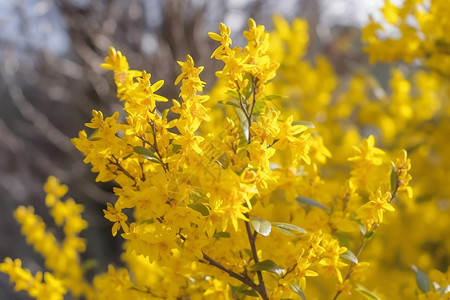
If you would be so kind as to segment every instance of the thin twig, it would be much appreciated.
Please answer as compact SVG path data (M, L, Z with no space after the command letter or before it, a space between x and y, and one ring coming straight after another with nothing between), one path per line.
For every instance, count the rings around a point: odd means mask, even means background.
M204 259L208 261L210 265L214 266L227 273L232 277L238 280L252 288L254 291L259 292L259 288L250 278L242 276L229 269L228 269L221 264L210 257L206 254L202 252L203 256Z
M115 160L113 162L113 160L109 158L108 159L109 162L114 165L117 166L118 170L120 171L135 182L137 182L136 181L135 177L130 174L119 162L117 158L113 155L112 154L112 158Z
M255 241L256 241L257 232L255 231L252 235L252 232L250 224L248 221L245 221L245 224L248 237L251 248L252 255L255 262L255 264L259 263L259 259L257 253ZM261 270L257 270L258 282L259 280L258 288L257 292L258 291L263 299L268 299L268 298L265 285L262 274Z
M365 238L363 235L362 241L355 255L358 259L364 249L368 243L368 240L367 242ZM397 192L401 184L401 180L397 180L396 185L390 199L386 202L390 203L396 198ZM351 275L354 270L354 267L358 264L353 262L352 262L349 267L343 281L344 282L349 279ZM336 300L343 290L339 289L336 293L332 300ZM379 223L375 223L372 227L370 231L368 233L375 231L376 229L379 225Z

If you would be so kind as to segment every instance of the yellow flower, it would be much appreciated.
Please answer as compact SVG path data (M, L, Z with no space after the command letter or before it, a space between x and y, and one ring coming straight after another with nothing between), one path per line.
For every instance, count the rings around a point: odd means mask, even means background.
M114 222L114 224L112 228L112 236L116 236L118 230L122 227L124 231L124 232L128 232L129 228L127 222L128 218L125 214L121 212L121 209L117 209L112 205L108 203L107 208L107 210L103 210L106 219L107 219L112 222Z
M395 24L398 22L399 18L399 8L394 5L393 5L391 1L387 0L385 0L385 5L381 10L385 17L387 21L391 24Z
M392 196L390 192L386 192L383 194L379 188L375 194L371 194L368 202L362 206L358 211L358 216L362 219L369 219L369 215L366 213L370 213L370 217L377 223L382 223L383 219L383 215L385 211L395 211L395 208L389 203L392 199Z
M395 164L397 171L397 177L398 187L397 191L400 192L406 192L409 198L413 198L413 192L412 187L408 185L410 181L412 178L408 171L410 171L411 167L411 163L409 158L407 158L407 154L406 150L402 150L399 159L398 157Z
M61 185L59 179L53 176L49 176L51 177L48 177L47 181L44 186L44 189L47 194L45 200L46 204L48 207L52 207L57 201L67 193L68 189L69 188L65 185Z
M16 284L15 287L16 290L23 290L28 291L29 295L39 300L62 300L67 291L61 280L57 279L51 274L46 272L44 275L38 271L34 277L29 270L23 269L21 265L22 263L20 259L15 259L14 261L10 258L5 258L4 262L0 264L0 271L6 273L10 276L10 280ZM45 282L42 282L43 275Z
M222 23L221 22L219 26L220 30L220 35L216 34L217 33L209 32L208 34L211 39L221 42L221 46L220 46L212 53L211 58L215 57L219 60L222 54L227 50L232 43L230 36L231 31L229 27Z
M297 264L294 271L295 277L299 284L302 290L305 290L306 286L306 277L316 277L320 275L317 272L310 269L312 263L311 262L308 258L301 258L297 260Z

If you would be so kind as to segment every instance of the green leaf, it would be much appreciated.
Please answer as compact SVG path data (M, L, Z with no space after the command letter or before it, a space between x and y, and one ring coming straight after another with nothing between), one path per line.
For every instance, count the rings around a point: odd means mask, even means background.
M253 196L250 200L251 205L254 206L257 202L258 200L256 196Z
M232 90L228 90L225 94L239 101L239 95L236 91Z
M272 225L271 224L270 222L264 219L257 218L253 217L251 217L250 220L250 222L255 231L260 234L264 236L268 236L270 234Z
M358 264L358 259L355 254L351 251L347 249L347 251L341 254L340 253L340 258L350 261L356 264Z
M364 241L367 242L374 236L375 232L376 231L370 231L364 234Z
M381 300L380 298L362 286L360 285L358 285L355 289L355 290L367 299L370 300Z
M265 102L261 101L257 101L255 104L253 112L254 117L255 116L259 116L266 106L267 106Z
M204 197L204 195L199 191L201 190L195 189L194 190L193 189L189 195L190 199L191 199L195 202L200 199Z
M249 125L246 117L244 112L243 112L241 108L239 109L235 109L235 111L240 122L242 126L243 131L246 141L249 142Z
M231 101L219 100L218 103L223 104L234 106L240 109L242 109L240 105L238 103Z
M313 123L306 121L295 121L291 124L294 125L303 125L310 128L315 128L315 125Z
M391 190L392 194L395 190L397 186L398 176L396 167L394 163L395 162L391 162L393 167L390 176L390 180Z
M267 95L265 96L259 100L270 101L275 100L283 98L282 96L278 95Z
M134 152L144 157L144 158L157 163L162 163L158 157L149 149L140 146L137 146L133 147Z
M172 153L176 154L174 153L176 153L181 149L181 145L175 144L171 144L172 146L172 151L171 149Z
M102 137L91 137L87 140L92 141L97 141L102 140Z
M224 169L226 169L229 165L229 160L226 153L225 153L223 154L222 154L220 158L215 161L218 165L219 165Z
M210 215L209 214L209 210L205 205L201 203L196 203L198 204L191 204L187 206L194 210L198 212L204 216Z
M427 274L426 274L418 269L415 265L412 265L412 268L415 273L416 279L416 283L419 289L424 293L426 293L430 291L430 287L429 280Z
M255 291L250 289L250 290L245 289L243 290L238 290L238 292L243 294L246 295L254 297L258 297L259 296Z
M307 233L307 231L302 228L292 224L279 222L271 222L272 225L280 231L290 236L296 236L290 231L293 231L301 233Z
M232 298L238 300L244 300L246 296L240 293L239 291L240 287L231 285L231 284L228 285L232 288L231 289Z
M310 198L301 196L297 196L299 197L296 197L297 202L305 204L316 207L320 208L328 212L328 208L326 207L322 204Z
M229 232L217 232L212 236L217 239L224 238L230 238L231 236Z
M368 232L367 231L366 226L361 223L360 220L357 220L357 223L361 233L364 235Z
M250 249L245 248L244 251L247 255L249 258L250 256L250 261L253 260L253 255Z
M251 74L247 72L247 73L244 74L244 80L247 79L248 81L248 82L247 86L242 89L242 95L245 99L249 99L253 92L253 82Z
M232 293L233 299L245 299L245 295L246 296L258 297L258 295L254 290L250 289L248 289L249 287L245 284L243 284L239 286L234 286L230 284L231 289Z
M348 248L349 246L349 236L346 234L342 232L335 232L333 235L333 237L337 239L339 242L339 244L340 246Z
M289 284L289 285L292 291L293 291L297 294L304 300L306 300L306 297L301 288L296 282L292 282L290 283Z
M258 263L257 263L249 268L250 270L259 271L265 271L276 274L276 275L281 276L283 275L284 271L284 269L280 268L276 263L271 260L265 260Z

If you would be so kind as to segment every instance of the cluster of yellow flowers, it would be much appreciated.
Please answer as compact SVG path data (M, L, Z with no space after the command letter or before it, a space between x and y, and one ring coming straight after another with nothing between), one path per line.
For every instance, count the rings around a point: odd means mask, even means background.
M371 19L369 24L362 30L362 40L368 43L365 49L369 54L372 62L380 61L387 62L395 60L403 60L410 64L414 59L419 59L425 67L430 68L448 77L449 74L448 69L450 65L450 38L447 33L450 29L449 17L450 13L450 8L447 0L432 0L428 1L420 0L404 0L400 7L395 5L389 0L385 0L385 4L382 10L387 24L383 26ZM396 32L390 36L385 32L390 30Z
M45 224L39 216L35 215L33 207L19 206L16 210L14 216L22 228L22 234L26 237L27 243L33 245L35 251L44 256L46 268L52 272L38 273L34 276L26 269L22 269L20 259L13 260L7 257L0 267L0 271L7 273L16 284L16 290L26 290L33 297L40 299L63 299L63 295L69 290L76 297L89 292L89 284L85 281L79 255L86 247L85 242L78 234L87 227L87 223L81 216L83 207L70 198L64 201L60 200L68 191L67 186L60 184L58 179L51 175L43 188L47 194L45 201L50 211L56 225L63 228L65 237L62 243L58 242L53 233L47 230ZM44 277L45 282L41 282Z
M209 95L200 95L205 84L199 76L204 67L196 67L191 56L187 55L175 84L181 83L179 100L173 100L170 110L158 111L157 102L169 101L156 93L163 84L160 80L151 85L149 72L130 69L127 58L111 47L103 67L114 72L118 96L124 103L125 116L120 122L118 111L106 119L100 111L93 111L93 119L86 125L92 132L81 131L73 143L98 175L96 181L115 181L116 201L104 208L104 215L112 224L112 236L119 234L125 241L122 258L128 268L116 268L110 264L107 272L96 276L91 284L84 279L79 256L86 244L78 235L88 224L79 216L83 209L72 200L60 201L68 189L52 176L45 185L46 201L57 226L62 226L66 237L60 244L31 208L19 207L15 215L28 241L44 256L49 273L33 275L21 266L21 261L7 258L0 265L0 271L8 273L16 286L38 299L62 299L66 293L89 299L241 299L252 297L267 299L346 299L357 293L368 299L399 299L413 296L421 290L420 299L445 299L450 285L450 272L431 271L428 277L418 269L435 267L432 255L421 249L412 250L406 255L405 250L427 241L423 236L413 236L416 220L424 220L423 215L434 221L444 209L437 206L436 193L418 181L414 197L433 194L428 201L413 201L410 170L430 175L434 187L443 181L444 167L450 160L442 155L446 149L441 140L445 132L428 134L441 104L439 96L441 78L437 74L418 73L419 95L411 96L409 83L399 71L394 71L392 96L372 99L366 93L379 88L368 75L357 75L350 83L348 91L331 97L337 81L329 63L323 58L318 58L316 68L302 60L308 43L307 23L295 19L292 26L280 17L275 17L275 32L269 35L262 26L249 19L249 29L243 33L248 42L244 48L231 47L230 28L220 23L220 34L210 33L210 37L221 43L211 56L225 64L217 74L219 82ZM441 236L450 223L447 217L436 228L436 236L450 249L448 241ZM436 159L441 173L431 175L425 161ZM408 270L396 268L393 259L404 254ZM413 153L413 170L405 148ZM169 111L179 116L168 121ZM374 146L376 140L386 151ZM399 235L411 235L407 240Z
M424 70L405 72L405 68L392 70L392 77L389 83L390 91L385 91L374 77L363 71L357 71L349 81L339 83L329 63L321 57L317 57L315 67L303 59L308 40L307 25L303 20L295 20L291 25L279 17L274 17L276 31L271 34L271 42L279 46L269 48L280 63L277 75L267 88L270 92L288 96L277 100L276 104L299 119L311 120L333 155L321 169L324 176L335 180L336 188L346 181L349 149L369 134L373 134L385 153L375 150L372 164L377 166L383 156L401 153L395 163L400 184L398 188L399 199L392 203L398 213L391 215L387 221L390 225L379 228L377 236L364 251L362 256L372 264L365 272L365 285L376 292L382 299L402 299L417 298L419 294L421 299L447 299L442 290L448 292L449 265L450 241L447 234L450 227L449 209L450 190L447 181L450 165L447 138L450 129L448 119L450 114L448 86L450 81L447 76L423 60ZM435 287L419 289L411 272L412 263L429 272L430 281L434 282ZM377 197L369 196L370 202L357 209L360 216L370 217L369 207L376 207L378 201L393 195L393 191L385 187ZM436 34L444 27L437 24L449 19L439 12L440 1L432 1L424 13L430 14L430 22L436 22ZM376 192L376 174L372 172L351 171L360 184ZM392 46L374 36L365 47L380 47L378 54L393 50ZM403 149L407 149L414 167L410 171L414 181L412 187L408 186L411 178L404 170L411 169ZM374 145L370 137L358 153L359 157ZM397 48L407 52L409 44L403 40L402 45ZM443 59L439 66L449 70L448 66ZM403 1L405 7L414 1ZM364 31L369 30L372 25L368 24ZM403 59L405 55L400 55L395 59ZM299 46L291 41L301 41ZM385 6L393 9L387 1ZM335 91L337 84L342 88ZM304 74L300 80L297 74ZM372 219L376 221L377 217L373 214ZM352 159L357 165L360 161Z

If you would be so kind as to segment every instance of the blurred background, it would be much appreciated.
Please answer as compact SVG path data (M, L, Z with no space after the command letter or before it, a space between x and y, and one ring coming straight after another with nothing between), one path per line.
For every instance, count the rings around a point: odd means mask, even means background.
M91 118L92 109L101 110L106 116L122 107L117 100L112 74L99 68L111 44L126 55L132 67L140 70L144 69L151 73L153 82L162 79L166 81L160 93L169 99L178 97L178 89L172 86L179 72L178 60L183 60L188 52L197 64L206 66L201 78L207 82L207 89L212 87L215 81L214 73L220 66L209 56L217 45L206 36L208 31L218 32L218 25L220 21L231 27L233 41L237 46L243 42L242 31L246 29L249 16L271 30L273 14L279 13L289 20L300 16L309 22L310 43L307 58L322 52L333 64L336 72L342 79L349 75L353 64L369 64L359 45L359 30L367 21L370 13L376 20L383 1L357 0L247 0L129 0L0 0L0 204L0 257L21 257L25 265L33 271L43 270L43 260L26 244L12 215L17 205L32 205L48 224L53 224L44 204L43 185L49 175L54 175L69 186L69 195L87 208L84 214L91 228L82 235L88 240L88 248L84 255L99 262L93 271L104 270L107 263L112 262L120 265L120 239L111 237L110 225L101 212L107 202L113 202L112 185L95 183L95 174L90 173L90 167L82 162L83 157L70 142ZM7 275L0 273L0 299L28 299L25 293L14 293Z

